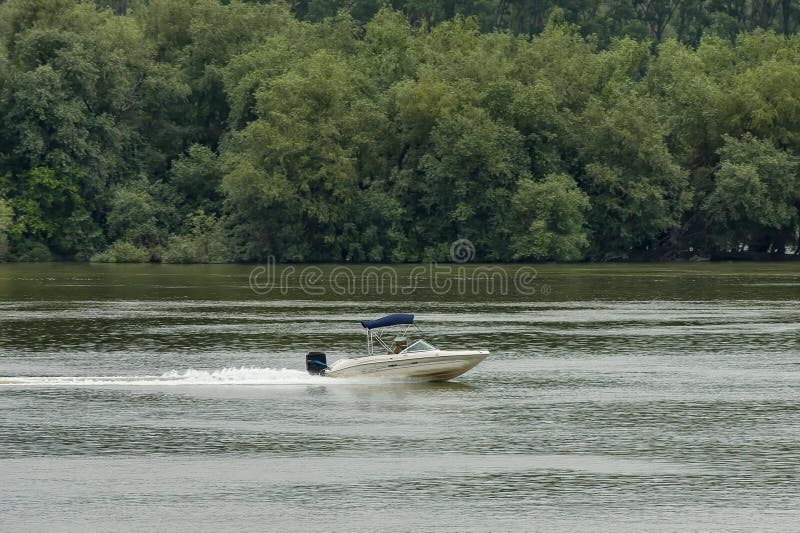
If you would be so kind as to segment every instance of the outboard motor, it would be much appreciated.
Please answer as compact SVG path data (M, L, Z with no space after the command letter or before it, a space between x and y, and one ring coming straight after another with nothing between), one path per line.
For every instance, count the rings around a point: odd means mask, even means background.
M306 356L306 364L308 373L312 375L324 375L326 369L328 368L326 358L326 354L322 352L308 352Z

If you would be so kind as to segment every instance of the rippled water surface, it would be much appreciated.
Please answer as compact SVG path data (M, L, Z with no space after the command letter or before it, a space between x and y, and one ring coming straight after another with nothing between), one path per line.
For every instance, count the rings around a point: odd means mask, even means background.
M533 284L524 291L472 290L473 266L451 270L449 291L423 281L410 291L357 283L345 292L339 284L310 294L291 276L284 288L258 295L247 286L252 266L0 265L0 530L105 530L436 531L796 529L800 519L800 264L781 264L719 264L538 266ZM330 360L363 351L364 332L357 321L393 312L413 312L429 338L442 347L490 348L492 357L456 381L436 385L313 378L304 371L304 353L325 350ZM410 265L397 270L399 281L414 274ZM520 267L501 269L512 280ZM326 280L335 266L318 268Z

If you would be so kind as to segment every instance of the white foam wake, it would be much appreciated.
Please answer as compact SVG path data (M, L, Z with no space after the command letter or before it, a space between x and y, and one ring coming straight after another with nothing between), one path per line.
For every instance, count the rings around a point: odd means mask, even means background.
M173 370L160 375L120 376L36 376L0 377L0 386L16 385L20 386L87 386L110 385L155 385L162 386L185 385L294 385L330 383L332 380L318 376L313 376L304 371L288 369L249 367L238 367L210 371L190 369L179 371Z

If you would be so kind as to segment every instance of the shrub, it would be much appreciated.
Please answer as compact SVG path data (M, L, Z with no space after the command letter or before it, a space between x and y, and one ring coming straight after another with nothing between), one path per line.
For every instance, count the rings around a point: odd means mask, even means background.
M151 257L151 253L146 249L137 246L127 241L116 241L103 252L96 254L90 258L92 262L113 263L141 263L150 261Z
M166 250L162 255L162 261L169 263L221 263L229 260L228 248L225 243L225 237L223 221L212 214L207 215L201 208L187 217L186 225L188 229L186 233L172 237Z
M52 261L54 258L49 248L44 244L40 242L31 240L24 240L15 246L15 248L10 258L11 260L19 262L45 262Z

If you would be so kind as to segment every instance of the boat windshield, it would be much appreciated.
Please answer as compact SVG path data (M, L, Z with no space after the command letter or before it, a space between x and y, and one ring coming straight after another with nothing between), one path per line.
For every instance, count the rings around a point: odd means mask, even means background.
M436 348L424 340L421 339L414 342L407 348L400 353L420 352L425 351L435 350Z

